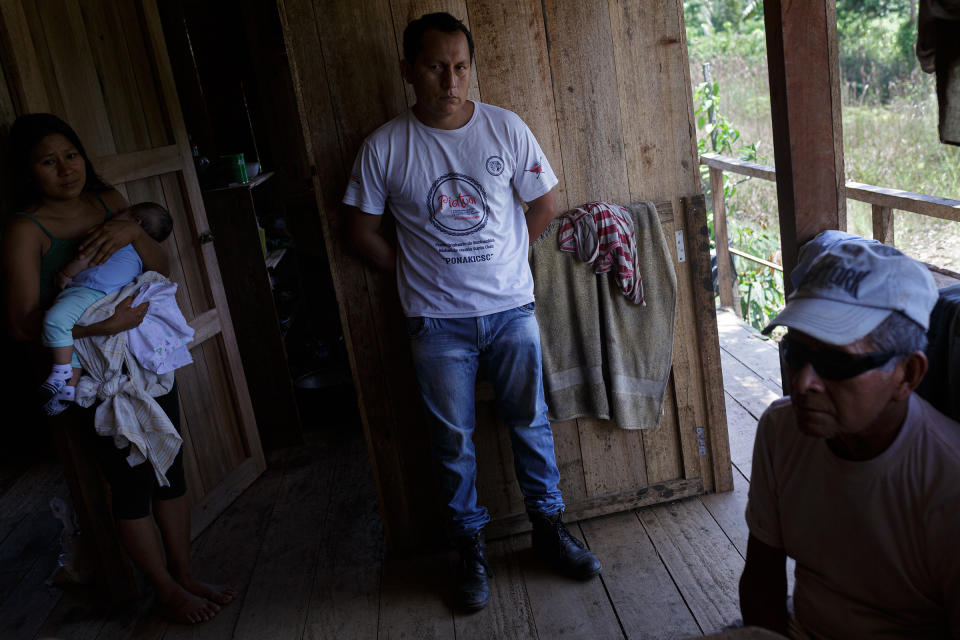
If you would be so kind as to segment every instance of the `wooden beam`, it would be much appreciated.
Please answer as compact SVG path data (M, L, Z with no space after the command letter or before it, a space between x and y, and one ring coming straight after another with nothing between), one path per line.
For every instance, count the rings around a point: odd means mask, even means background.
M960 222L960 200L912 192L851 181L846 181L844 190L846 198L877 206L910 212L941 219ZM714 153L704 153L700 159L701 164L709 167L711 171L715 169L775 182L778 176L775 167L741 160Z
M180 154L180 148L177 144L151 149L92 158L92 162L100 176L109 184L120 184L144 178L178 171L182 169L184 161Z
M792 2L788 0L764 0L764 9L777 183L783 261L786 274L796 265L799 246L822 230L846 228L840 96L835 4L833 0L810 0L806 2Z
M698 451L701 457L709 455L709 464L700 463L705 476L712 469L712 487L715 492L732 491L733 485L720 357L719 339L709 257L709 243L704 196L699 195L682 199L689 246L687 253L693 275L692 297L697 319L695 332L699 340L699 355L705 393L706 423L696 425Z

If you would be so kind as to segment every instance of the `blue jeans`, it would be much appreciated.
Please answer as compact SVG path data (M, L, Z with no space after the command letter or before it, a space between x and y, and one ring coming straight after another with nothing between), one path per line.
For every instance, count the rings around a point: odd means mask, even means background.
M551 427L546 417L547 406L544 399L539 329L532 304L481 317L446 319L415 317L407 319L415 367L428 418L430 440L450 535L454 537L477 534L490 519L486 508L477 504L475 451L472 438L475 426L475 387L478 367L482 364L493 383L503 421L509 430L513 449L515 469L527 511L549 515L563 509Z

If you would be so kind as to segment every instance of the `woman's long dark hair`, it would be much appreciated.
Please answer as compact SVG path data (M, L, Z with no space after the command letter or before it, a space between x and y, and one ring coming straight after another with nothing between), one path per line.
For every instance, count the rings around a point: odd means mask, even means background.
M29 168L31 155L36 145L48 135L57 134L63 135L77 150L84 160L86 169L86 179L83 191L104 191L111 188L96 173L82 143L74 130L65 122L57 116L46 113L32 113L19 116L12 125L7 140L7 161L6 165L8 205L10 211L23 211L40 202L41 196Z

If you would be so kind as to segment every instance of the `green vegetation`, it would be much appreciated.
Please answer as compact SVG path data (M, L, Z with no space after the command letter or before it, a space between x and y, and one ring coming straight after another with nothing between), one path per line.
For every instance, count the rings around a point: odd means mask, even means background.
M845 172L849 180L960 200L960 148L939 143L937 135L937 109L933 77L921 72L912 51L916 36L914 0L837 0L838 37L842 87ZM774 165L762 2L751 0L684 0L692 79L702 79L704 62L710 64L711 84L697 87L695 99L698 121L698 145L701 152L712 149L712 137L719 137L718 152L735 156L743 154L763 164ZM725 173L725 175L725 194L731 243L740 250L780 263L775 184ZM916 258L960 272L960 225L903 212L896 212L895 245ZM736 257L743 313L756 327L783 305L781 274ZM862 236L873 235L870 206L847 200L847 229ZM717 111L717 125L712 128L702 117L712 105Z

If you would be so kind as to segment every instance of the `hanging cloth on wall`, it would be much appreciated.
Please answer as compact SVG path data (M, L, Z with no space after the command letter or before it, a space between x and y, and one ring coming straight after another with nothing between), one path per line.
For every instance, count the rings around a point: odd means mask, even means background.
M644 273L645 306L638 305L625 295L621 280L611 272L595 273L591 265L578 260L558 248L562 221L555 220L531 248L531 268L534 275L537 319L540 325L545 389L550 420L566 420L578 417L590 417L613 420L620 428L633 429L657 428L661 416L664 395L672 364L677 287L673 263L656 208L652 203L644 202L624 208L634 229L636 273Z
M922 69L928 73L936 73L936 86L939 110L939 132L941 142L960 145L960 39L956 36L960 29L960 0L920 0L918 14L918 35L916 47L916 53Z
M557 242L561 251L575 253L582 262L594 265L594 273L608 273L616 265L615 276L624 294L635 304L645 305L642 280L639 268L633 218L627 209L619 205L602 202L591 202L573 210L560 218Z

